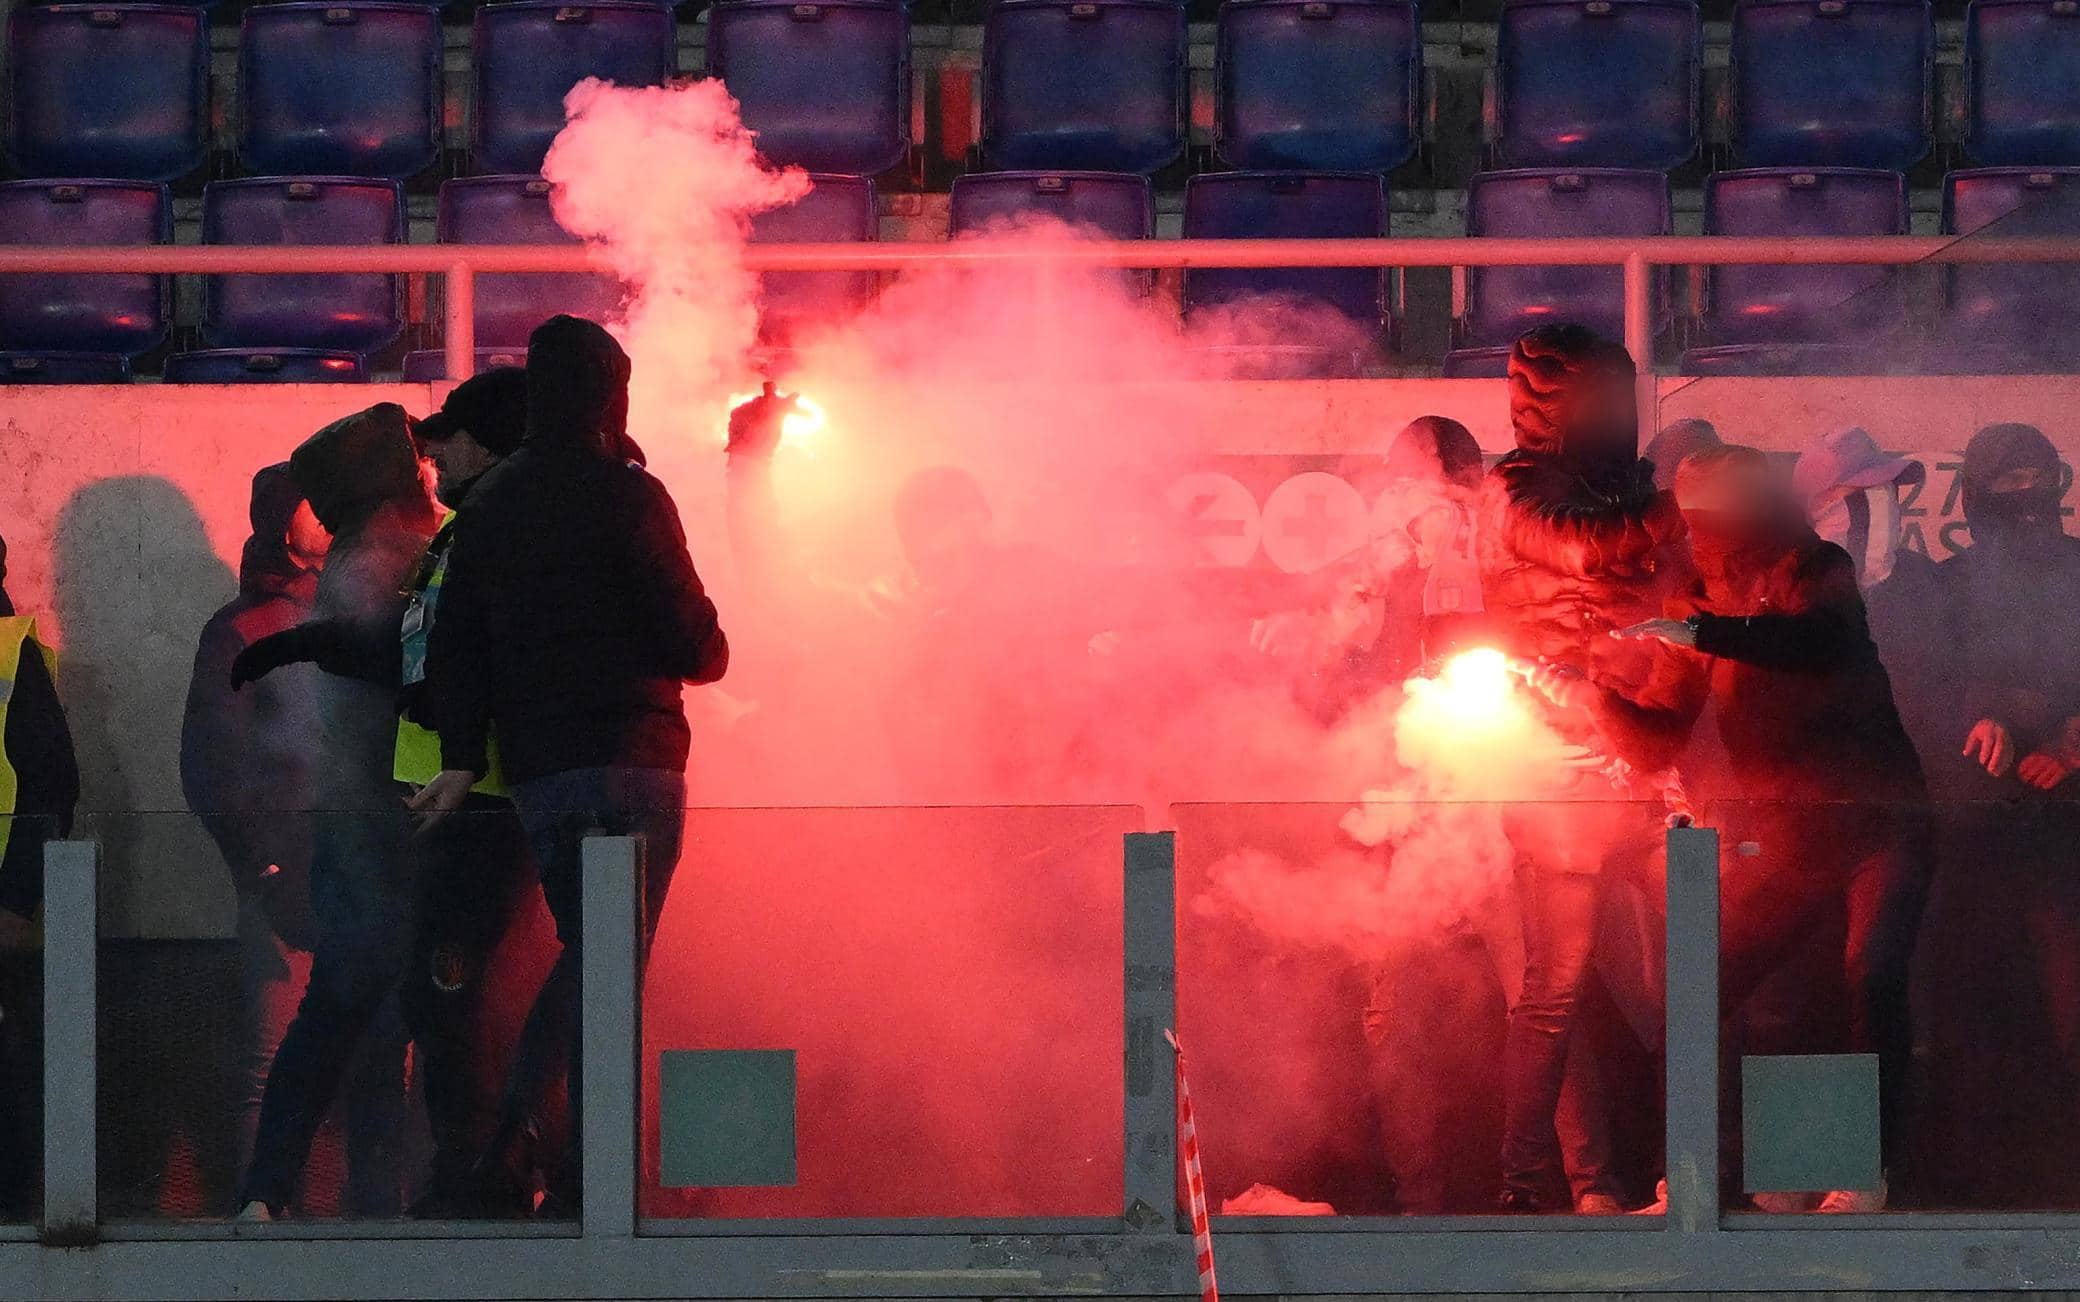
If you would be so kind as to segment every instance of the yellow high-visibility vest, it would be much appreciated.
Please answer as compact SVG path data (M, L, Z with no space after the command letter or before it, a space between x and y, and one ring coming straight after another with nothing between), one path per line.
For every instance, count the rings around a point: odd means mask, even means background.
M436 732L400 716L393 756L393 779L414 786L424 786L442 770L441 742ZM426 576L424 587L414 596L414 606L406 618L422 617L434 607L446 573L448 553L445 549ZM489 772L471 789L475 793L504 797L508 795L497 751L496 741L493 737L487 747ZM440 523L444 532L455 517L451 510Z
M5 728L24 649L34 638L36 630L35 619L29 616L0 617L0 856L4 856L8 847L18 795L18 776L11 757L6 756L4 742Z

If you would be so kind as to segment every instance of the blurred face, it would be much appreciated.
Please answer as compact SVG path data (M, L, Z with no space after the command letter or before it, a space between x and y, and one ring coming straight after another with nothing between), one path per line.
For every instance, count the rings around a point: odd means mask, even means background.
M1637 414L1633 381L1622 374L1598 373L1594 378L1583 382L1575 398L1572 428L1616 433L1636 430Z
M1715 464L1702 473L1679 475L1675 489L1678 506L1695 531L1707 535L1742 533L1769 521L1773 500L1767 468L1760 464L1737 462Z
M452 437L427 442L423 445L427 461L433 466L436 476L435 491L442 501L452 505L451 495L496 465L499 459L477 443L467 430L459 430Z
M319 522L308 502L299 503L289 523L287 531L287 547L289 555L299 567L307 570L318 568L330 548L331 537Z

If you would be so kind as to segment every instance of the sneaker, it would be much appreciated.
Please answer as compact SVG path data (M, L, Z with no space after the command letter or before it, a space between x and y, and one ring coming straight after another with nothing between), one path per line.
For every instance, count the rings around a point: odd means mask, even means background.
M1657 1182L1654 1199L1646 1205L1633 1211L1631 1215L1646 1216L1662 1216L1667 1214L1669 1203L1668 1185L1665 1178Z
M1614 1196L1600 1193L1588 1193L1575 1198L1574 1211L1577 1216L1619 1216L1625 1214L1625 1209L1620 1201Z
M246 1203L233 1218L236 1223L269 1223L279 1219L277 1212L264 1201L253 1200Z
M1836 1190L1824 1195L1817 1208L1818 1213L1831 1215L1850 1214L1875 1214L1885 1210L1889 1194L1887 1183L1882 1177L1877 1190L1865 1191Z

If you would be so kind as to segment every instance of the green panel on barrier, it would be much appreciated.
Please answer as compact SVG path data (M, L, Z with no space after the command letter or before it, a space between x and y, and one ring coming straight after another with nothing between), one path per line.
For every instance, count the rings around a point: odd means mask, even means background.
M1744 1185L1746 1192L1874 1191L1880 1186L1882 1166L1879 1121L1879 1079L1876 1055L1750 1056L1742 1060Z
M791 1187L796 1181L796 1056L793 1050L678 1050L661 1054L660 1138L662 1183L667 1187Z

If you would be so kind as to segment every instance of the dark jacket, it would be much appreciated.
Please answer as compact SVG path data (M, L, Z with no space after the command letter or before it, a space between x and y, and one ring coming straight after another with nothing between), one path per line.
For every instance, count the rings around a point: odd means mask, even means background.
M279 934L306 948L309 942L307 879L311 843L308 811L314 808L314 758L319 743L316 722L317 670L306 668L286 669L238 691L229 686L229 667L243 649L302 621L314 602L318 571L297 566L286 548L290 519L303 499L285 462L264 468L254 476L250 516L253 532L242 552L238 596L215 614L203 629L196 653L181 734L180 770L184 795L215 841L241 894L261 889Z
M4 738L5 753L17 776L15 819L11 825L5 855L0 860L0 907L25 918L33 915L41 902L43 883L42 845L48 839L69 835L79 796L80 778L68 724L42 647L32 639L24 645L9 703ZM13 602L0 587L0 616L14 616ZM0 559L0 583L4 583L4 559Z
M405 603L402 593L437 523L436 511L422 480L402 408L387 402L333 423L300 446L290 460L296 481L333 539L310 617L344 626L356 645L394 644ZM319 754L316 778L317 807L328 811L393 809L397 803L391 781L396 732L395 691L383 685L335 673L324 673L318 687Z
M716 681L727 667L728 646L692 562L676 507L662 483L625 457L628 359L605 331L591 322L559 316L538 329L530 343L528 435L520 450L483 477L458 524L439 611L428 645L428 681L446 768L484 773L488 732L495 724L507 777L516 783L576 768L608 766L684 770L691 741L682 706L682 683Z
M1821 540L1801 522L1785 522L1777 540L1727 556L1699 541L1694 555L1700 577L1671 604L1671 617L1696 617L1698 652L1711 658L1711 692L1717 724L1731 766L1729 792L1750 800L1917 801L1926 795L1921 769L1894 703L1892 687L1870 635L1853 561L1843 549Z

